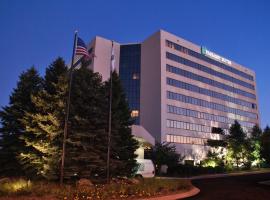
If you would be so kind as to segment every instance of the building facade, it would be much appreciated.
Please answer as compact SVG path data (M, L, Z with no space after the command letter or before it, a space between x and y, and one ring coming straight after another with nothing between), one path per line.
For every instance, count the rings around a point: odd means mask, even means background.
M131 116L135 119L135 124L143 127L157 142L170 142L174 144L178 152L185 157L186 160L200 161L205 157L209 149L206 144L208 139L220 140L223 136L220 132L221 128L226 135L231 125L236 119L247 132L256 124L260 123L258 105L258 99L256 91L256 77L253 71L202 47L181 38L165 31L160 30L140 43L132 44L121 44L114 42L115 55L116 61L116 69L120 76L131 111ZM93 60L89 67L95 71L100 72L104 80L108 79L112 44L112 41L99 37L95 37L89 45L93 50L96 56Z

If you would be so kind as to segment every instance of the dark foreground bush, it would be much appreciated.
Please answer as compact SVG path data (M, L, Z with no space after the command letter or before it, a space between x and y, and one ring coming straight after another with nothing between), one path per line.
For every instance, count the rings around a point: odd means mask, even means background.
M173 168L169 168L168 171L168 175L171 176L187 177L200 175L207 174L223 173L225 172L225 168L223 167L218 167L220 166L214 167L203 167L201 166L185 165L180 164Z

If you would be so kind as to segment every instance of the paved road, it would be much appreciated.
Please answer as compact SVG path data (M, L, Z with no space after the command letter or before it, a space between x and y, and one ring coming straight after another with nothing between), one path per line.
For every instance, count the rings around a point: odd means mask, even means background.
M263 173L265 174L247 175L229 177L217 178L207 179L193 180L192 183L202 191L194 197L188 198L185 200L270 200L270 185L262 185L257 182L263 181L270 180L270 173Z

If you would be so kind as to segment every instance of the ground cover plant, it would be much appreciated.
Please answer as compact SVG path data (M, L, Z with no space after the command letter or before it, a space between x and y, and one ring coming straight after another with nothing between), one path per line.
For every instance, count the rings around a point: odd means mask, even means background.
M21 179L8 179L0 184L0 199L34 199L32 198L41 199L78 199L94 199L92 200L101 199L138 199L148 197L164 195L179 192L183 192L189 190L192 186L189 180L165 179L152 178L150 179L143 179L139 181L136 179L113 179L110 184L94 184L91 186L87 185L83 186L84 185L79 186L75 184L66 184L62 187L57 183L48 182L42 181L34 181L32 182L28 180L19 178Z

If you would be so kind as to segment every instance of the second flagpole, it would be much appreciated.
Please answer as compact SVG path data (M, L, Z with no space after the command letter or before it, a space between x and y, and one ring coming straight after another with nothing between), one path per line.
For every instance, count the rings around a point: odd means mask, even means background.
M77 43L77 35L78 31L75 31L73 47L72 60L72 61L69 73L69 77L68 92L67 104L66 109L64 127L63 143L62 150L61 162L60 175L60 185L64 184L63 183L64 175L64 168L66 148L66 142L68 130L68 124L70 107L71 93L72 79L72 75L74 62L75 54Z
M109 100L109 115L108 132L108 138L107 161L107 183L110 183L110 154L111 138L111 130L112 108L112 85L113 81L112 80L113 66L113 52L114 44L112 40L111 58L110 69L110 83Z

